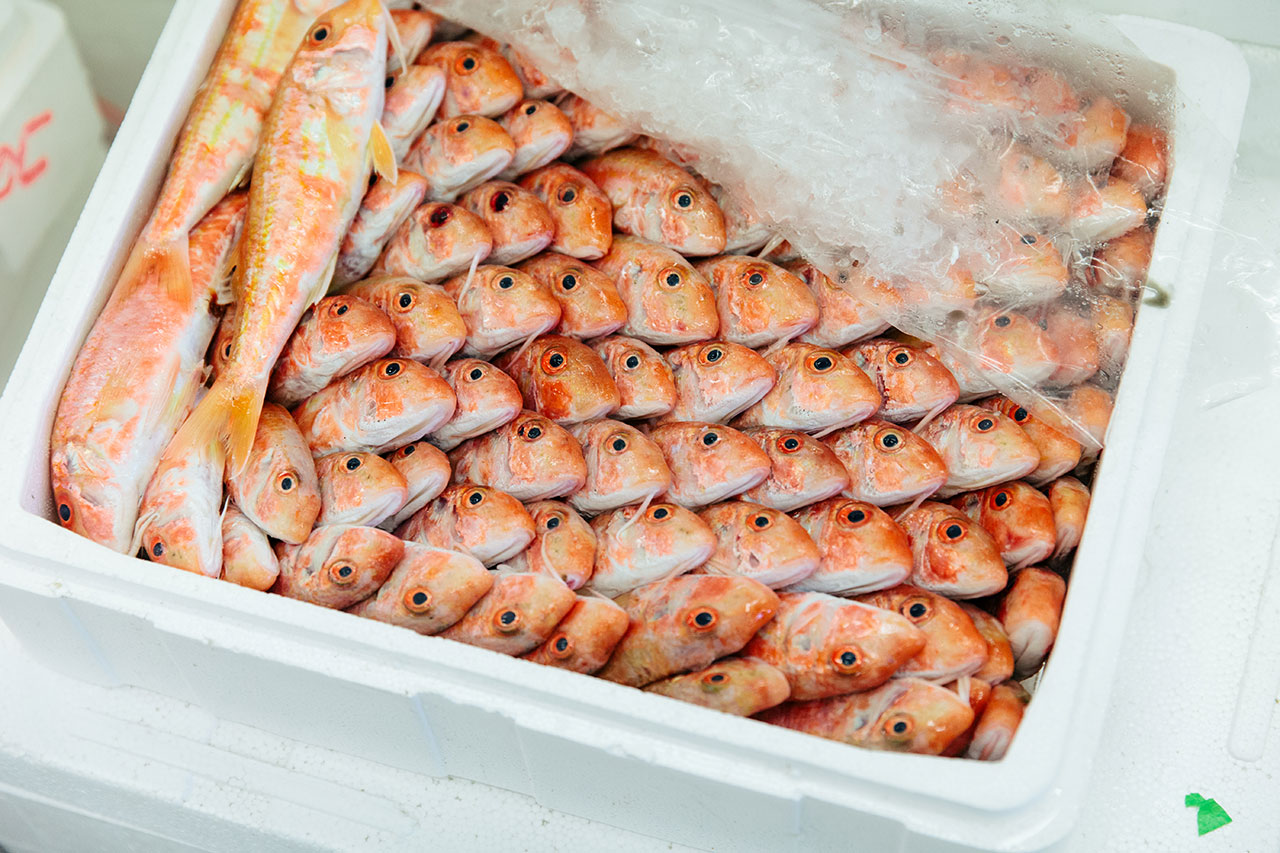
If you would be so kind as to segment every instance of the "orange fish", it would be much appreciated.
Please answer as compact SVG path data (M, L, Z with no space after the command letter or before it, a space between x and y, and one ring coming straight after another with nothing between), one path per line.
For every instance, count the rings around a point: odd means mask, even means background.
M418 136L403 159L404 167L424 177L430 183L426 197L435 202L453 201L460 194L496 176L509 165L515 154L515 143L497 122L479 115L464 115L446 120L438 120Z
M370 272L388 241L422 200L428 187L425 179L409 171L399 170L395 182L376 177L364 196L356 215L341 243L331 286L339 286L359 280Z
M830 432L864 420L876 412L882 401L880 394L866 374L851 361L834 351L799 342L792 342L764 356L777 372L778 381L767 394L738 417L734 425L742 428L762 426Z
M210 449L198 446L178 454L167 450L142 496L133 539L128 550L134 553L141 549L149 559L172 567L217 579L221 573L222 541L221 530L222 490L221 473L223 469Z
M572 126L565 114L552 104L542 100L525 100L518 103L497 120L512 138L516 149L512 163L498 176L506 180L514 180L520 176L548 165L567 150L572 141Z
M925 645L919 652L897 670L895 677L916 677L934 680L948 680L976 673L986 663L988 652L987 643L972 620L961 606L941 596L908 584L857 597L859 602L896 612L924 633Z
M446 119L466 114L497 116L512 108L523 96L522 86L509 62L497 52L479 45L456 41L436 43L427 48L417 59L417 64L437 66L447 74L446 94L438 115Z
M621 332L656 346L687 344L714 338L719 326L714 294L704 277L673 251L655 243L621 235L614 238L609 253L594 265L612 278L628 310L628 320Z
M950 502L983 527L993 538L1006 564L1014 571L1047 559L1055 549L1055 531L1054 518L1049 499L1041 492L1021 481L1012 481L975 492L965 493Z
M791 260L780 265L804 281L819 309L818 322L800 337L801 341L823 347L840 348L860 339L879 334L889 328L889 322L883 317L883 306L877 306L854 290L861 290L871 295L883 289L883 296L891 297L893 292L890 286L864 274L857 283L863 287L843 286L830 278L810 262L803 260Z
M1015 677L1024 678L1035 672L1046 659L1054 644L1059 627L1066 591L1066 583L1062 576L1050 570L1041 568L1027 568L1016 573L998 608L996 615L1008 635L1015 662Z
M660 418L659 422L684 421L724 422L758 402L776 385L777 374L773 365L759 354L743 345L724 341L713 341L709 343L689 345L669 351L666 356L674 377L676 389L676 404L672 411Z
M617 418L635 419L665 415L675 406L676 390L672 371L660 354L641 340L621 335L613 335L590 342L591 348L602 358L620 393L620 405L615 412Z
M262 591L269 590L274 584L279 572L278 561L267 535L233 505L228 505L222 516L222 579L235 584Z
M317 528L303 545L277 545L280 573L272 591L284 596L335 609L344 609L368 597L381 587L404 555L405 543L391 534L376 528L347 525L330 525Z
M559 335L542 335L527 346L499 357L495 363L512 377L520 388L526 406L561 424L568 425L607 416L620 406L620 394L602 360L592 349L579 341Z
M716 535L716 548L699 571L705 573L748 577L775 589L792 585L802 581L818 570L821 556L817 546L803 527L781 511L739 500L729 500L702 510L698 515Z
M272 538L295 544L305 542L323 506L315 466L304 436L288 411L276 404L266 404L263 408L254 440L245 468L238 473L226 472L227 491L241 511Z
M523 656L526 660L585 674L593 673L605 665L610 655L628 629L630 622L626 611L609 599L597 596L586 597L579 595L571 611L562 619L551 636L537 648Z
M820 560L818 568L811 575L788 588L794 592L817 592L835 595L850 595L893 586L909 577L913 564L910 543L905 533L886 512L870 504L842 498L832 498L800 509L791 516L806 530L818 548Z
M389 45L388 56L388 71L392 72L404 70L402 63L413 63L431 41L441 20L439 16L430 12L413 9L389 9L390 18L396 35L396 41Z
M1083 104L1081 109L1055 125L1054 130L1044 147L1049 155L1060 162L1088 173L1110 170L1117 156L1125 146L1130 119L1123 109L1106 97L1093 97Z
M381 122L398 163L403 164L414 142L430 124L443 100L446 86L446 76L438 67L413 65L408 68L388 73L385 99Z
M522 84L526 97L533 98L548 98L561 94L565 89L536 67L527 56L513 46L482 35L478 33L473 33L464 37L464 39L500 53L510 62Z
M1142 287L1146 279L1152 256L1155 232L1149 227L1139 227L1131 230L1095 248L1085 271L1085 278L1091 287L1118 295L1126 296L1132 294Z
M635 503L647 504L670 487L672 479L660 448L633 426L616 421L604 419L584 422L570 427L570 431L580 444L586 461L586 480L584 485L570 496L569 501L579 512L596 513Z
M552 572L561 578L571 590L580 589L591 575L596 553L596 536L590 525L571 507L560 501L549 500L530 503L525 506L535 523L535 537L526 549L508 559L507 564L516 571L539 572Z
M268 390L268 399L286 407L295 406L339 377L391 352L397 342L396 328L384 312L369 301L349 295L324 297L308 310L286 344L275 366ZM228 355L231 341L229 336L225 343Z
M448 362L443 368L442 375L454 391L457 399L457 407L451 420L433 432L429 440L442 450L449 451L467 439L482 435L511 421L522 411L523 403L518 386L509 376L489 363L476 359L463 358Z
M396 341L390 354L394 357L429 363L437 369L462 347L466 337L466 327L454 301L437 285L426 284L405 276L376 275L347 287L346 293L368 301L384 312L394 326Z
M820 320L818 303L802 279L783 268L753 257L740 255L723 255L696 263L695 267L708 281L715 293L721 337L725 340L751 347L758 347L786 342L807 332Z
M492 251L492 236L481 219L464 208L449 203L430 203L415 209L392 237L374 267L374 273L410 277L423 281L437 281L465 271L474 263L479 265Z
M1060 296L1066 288L1070 277L1069 271L1057 247L1043 234L1027 233L1019 234L1000 230L994 243L985 247L985 251L967 258L971 273L987 298L1016 304L1041 302Z
M549 249L583 260L597 260L608 252L612 243L612 208L608 196L583 173L572 166L557 162L529 172L519 180L520 186L536 195L546 206L555 223L555 235Z
M1109 178L1100 187L1087 180L1081 181L1075 188L1075 195L1066 227L1069 234L1077 240L1090 244L1105 243L1145 224L1148 213L1146 200L1133 184L1120 178Z
M529 274L549 291L560 305L561 319L554 331L558 334L578 339L590 339L609 335L622 327L627 319L626 307L609 277L574 258L550 250L521 263L518 269Z
M660 502L647 507L627 506L595 517L591 522L597 543L593 572L587 586L600 594L615 597L631 590L685 573L703 564L715 549L716 537L706 524L688 509Z
M492 356L513 345L546 333L558 323L560 318L559 305L549 291L527 274L508 267L487 265L479 267L473 275L457 275L444 282L444 289L456 302L467 329L467 341L463 350L464 354L475 356Z
M408 498L408 484L403 475L388 461L370 452L328 454L317 459L315 465L320 487L322 508L317 524L348 524L378 526L402 509Z
M670 677L646 686L645 691L739 716L749 717L785 702L790 694L790 687L784 674L777 668L758 659L746 657L731 657L717 661L698 671Z
M1072 388L1064 398L1039 397L1028 401L1028 408L1032 414L1055 429L1080 441L1082 445L1081 462L1086 464L1095 461L1105 442L1105 435L1114 403L1111 393L1090 382Z
M765 451L771 461L771 472L768 478L742 494L743 499L787 512L827 499L843 492L849 486L849 476L836 454L827 446L811 436L801 432L774 428L754 428L743 431Z
M488 566L496 565L525 549L533 539L535 531L532 518L520 502L513 497L497 490L469 484L449 486L435 499L394 531L402 539L469 554Z
M1035 386L1048 380L1060 366L1058 350L1053 340L1039 324L1025 314L998 309L979 316L975 321L963 323L956 337L968 353L981 379L988 382L1015 383L1025 386ZM962 400L968 396L962 393Z
M1014 421L997 411L969 405L958 404L952 406L926 425L918 434L938 452L945 464L948 476L945 483L937 492L938 497L946 497L1023 477L1035 470L1039 463L1039 452L1034 444Z
M1021 721L1025 708L1032 697L1018 682L1011 681L993 688L991 696L981 717L977 723L971 743L965 754L968 758L989 761L998 761L1004 757Z
M726 241L725 254L750 254L763 248L773 236L770 224L762 220L748 199L734 195L721 186L699 178L699 184L707 190L720 208L725 219Z
M1091 496L1088 488L1075 477L1064 476L1052 482L1046 489L1053 515L1056 545L1053 555L1056 559L1063 557L1078 547L1087 517Z
M926 590L953 598L968 599L993 594L1003 589L1008 581L1008 574L995 542L985 530L954 507L927 500L917 508L904 513L897 520L910 539L914 562L910 583Z
M513 656L519 656L531 652L547 640L560 622L574 607L578 597L555 575L546 573L517 573L500 571L490 591L473 606L462 619L438 636Z
M379 525L386 529L395 529L420 509L440 494L448 484L451 476L451 470L447 455L424 440L404 446L386 458L405 480L407 496L403 506Z
M964 733L953 740L941 754L947 757L957 757L963 755L968 748L977 725L990 699L993 685L987 681L971 676L966 676L947 683L943 687L956 693L962 700L966 699L974 715L974 721Z
M996 396L977 402L978 406L1000 412L1015 422L1024 432L1036 447L1040 460L1036 468L1024 476L1027 482L1038 486L1055 479L1074 469L1080 462L1082 448L1079 442L1032 415L1026 408L1005 397Z
M990 684L999 684L1011 678L1013 673L1014 659L1009 639L998 619L986 612L969 603L961 602L960 606L971 619L987 645L987 658L982 667L973 674L975 678L983 680Z
M856 343L842 352L867 374L881 395L883 402L876 415L883 420L900 423L928 421L957 401L960 391L955 379L943 364L923 350L886 338L876 338Z
M641 687L678 673L705 668L717 659L740 651L763 625L773 618L779 607L779 596L765 586L747 578L715 576L683 576L648 584L618 597L617 602L629 614L630 627L597 677L630 686Z
M1149 202L1159 196L1163 191L1167 175L1169 153L1167 136L1163 130L1151 125L1129 125L1123 149L1119 152L1111 169L1111 176L1130 182Z
M509 422L489 433L466 441L450 452L454 483L470 482L501 490L521 501L542 500L572 494L582 488L587 479L587 467L579 442L567 430L535 412L525 411Z
M947 481L947 466L937 452L928 442L906 429L882 420L871 418L821 439L836 455L847 471L849 483L844 495L878 506L886 506L922 500L936 492Z
M673 476L672 485L666 494L667 499L686 507L698 507L712 504L741 493L762 483L772 473L769 458L754 441L736 430L715 424L691 422L675 422L658 425L650 432L650 437L661 449Z
M999 174L993 197L988 200L990 213L1030 227L1056 225L1068 217L1072 203L1071 189L1065 177L1052 163L1032 153L1021 145L1011 144L1004 149L997 163Z
M555 233L555 222L546 206L536 195L514 184L504 181L490 180L465 193L459 200L460 204L483 220L492 237L492 249L487 260L493 264L513 264L537 254L550 245Z
M1100 381L1105 384L1117 384L1126 361L1135 320L1135 309L1132 303L1123 299L1102 294L1091 296L1089 308L1098 350L1098 364Z
M565 155L566 159L575 160L584 156L594 156L627 144L636 138L637 134L624 125L620 120L582 98L571 93L558 101L558 107L569 118L573 131L573 143Z
M477 559L463 553L440 549L412 542L404 542L404 555L375 594L347 609L350 613L408 628L422 634L436 634L459 621L494 585L494 577Z
M1057 356L1057 368L1044 382L1048 387L1060 387L1079 384L1090 378L1100 369L1100 352L1092 318L1061 302L1057 302L1045 307L1039 314L1040 322L1044 325L1045 335L1052 344Z

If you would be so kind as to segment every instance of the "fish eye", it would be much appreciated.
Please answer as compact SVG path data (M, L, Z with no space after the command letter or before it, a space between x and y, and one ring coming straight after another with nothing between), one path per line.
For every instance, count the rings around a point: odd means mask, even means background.
M70 521L72 516L72 511L70 505L64 502L59 504L58 511L58 515L62 522L66 523Z
M668 287L673 288L679 287L683 281L683 276L680 270L670 267L659 273L659 281Z
M379 375L385 378L391 378L399 374L402 369L402 364L397 361L390 361L383 364L378 371Z
M277 486L279 491L287 493L291 491L295 488L297 481L297 475L292 471L285 471L277 479Z
M646 513L646 518L655 521L663 521L673 516L673 514L669 506L663 505L659 505L650 508Z
M504 275L499 279L498 284L499 288L504 289L510 289L515 285L515 281L513 277L509 275Z
M702 438L702 442L704 445L709 447L715 445L719 440L718 434L714 432L707 432Z
M165 549L163 543L157 540L153 545L151 551L154 557L159 557L163 556Z
M508 608L503 610L496 614L493 621L495 627L499 632L506 633L511 633L517 631L520 626L520 617L519 613L512 609Z
M762 284L764 280L764 276L758 272L752 272L747 279L748 284L755 286Z
M1036 235L1030 234L1025 234L1021 236L1021 242L1026 245L1034 245L1037 241Z
M674 191L671 197L673 202L678 208L687 210L693 206L694 201L694 197L691 191L687 189L681 188Z
M409 291L404 291L399 294L396 305L402 310L406 310L412 307L415 301L414 294Z
M793 453L801 449L802 443L800 439L793 435L789 435L783 437L779 442L779 447L783 453Z
M229 358L231 353L232 346L232 342L228 341L225 345L223 349L223 354L224 358Z
M1009 505L1012 499L1011 492L1007 489L1000 489L991 496L990 504L993 509L1002 509Z
M529 115L533 115L537 109L537 105L534 103L529 103L524 110L524 114Z
M1009 326L1011 322L1011 318L1006 315L1001 315L994 320L994 325L1001 328Z
M482 378L484 374L482 368L476 367L471 370L468 374L468 379L472 381L477 381Z
M924 621L932 615L932 607L929 601L922 597L914 597L903 603L899 609L901 614L914 622L919 622Z
M720 672L705 673L701 679L704 689L713 690L717 690L726 681L727 677L724 673Z
M843 518L851 525L859 525L866 521L868 517L867 512L863 509L855 506L849 509L843 514Z
M812 371L818 373L824 373L829 371L836 365L831 353L818 352L810 355L806 360L807 367Z
M553 347L544 352L540 360L540 364L543 371L548 374L554 375L564 370L568 363L566 356L562 349L557 347Z
M560 658L565 658L569 656L573 653L573 643L565 634L560 633L550 641L550 646L553 656Z
M914 719L904 713L897 713L888 718L885 722L883 728L885 735L892 739L899 740L908 738L914 733L915 727Z
M705 348L700 354L699 360L703 363L708 365L717 363L724 357L725 353L723 347L719 345L712 345Z
M607 441L607 445L612 452L619 453L624 452L629 446L629 441L627 436L619 433L614 435Z
M768 515L761 514L754 517L751 522L753 527L758 530L768 529L772 525L773 521Z
M360 468L362 464L362 459L358 456L350 456L345 463L345 468L349 471L354 471Z
M466 131L470 128L471 124L468 120L461 120L455 124L454 129L456 133L462 133Z
M640 357L634 354L630 354L624 361L624 368L631 370L636 369L640 364Z
M460 55L454 64L454 68L455 72L461 75L466 75L475 71L479 64L477 56L474 52L468 51Z
M562 521L559 515L553 515L546 520L545 524L546 530L553 530L559 527Z
M412 455L416 450L416 444L411 444L402 449L402 455L406 457Z
M1028 411L1022 407L1018 407L1013 413L1014 422L1021 423L1027 420L1029 415Z
M571 273L567 273L560 279L560 284L563 290L569 291L575 288L578 282L576 274Z
M451 217L451 212L449 207L445 205L441 205L433 210L429 216L428 221L431 227L436 228L441 227L447 223Z
M718 614L712 608L702 607L690 613L686 619L688 626L696 630L708 630L714 627L718 621Z
M903 440L903 436L901 432L894 428L886 428L879 433L876 438L876 444L882 449L886 451L893 451L902 446Z
M575 185L571 184L566 184L561 187L557 193L557 200L563 204L572 204L577 198L579 193Z
M965 537L967 531L965 526L953 520L946 520L941 523L938 528L939 535L944 541L951 542L955 542L959 541Z
M472 491L466 496L467 503L471 506L476 506L482 503L484 499L484 493L477 489Z
M355 570L350 564L344 563L336 563L330 567L329 572L330 577L333 582L339 584L344 584L352 582L355 577Z
M983 433L991 431L995 426L995 420L990 417L984 417L979 418L974 424L974 428L979 432Z
M326 23L322 22L316 24L310 32L308 37L311 43L316 44L320 44L327 40L330 34L330 26Z
M384 88L388 89L392 87L395 82L396 78L394 75L387 75L384 81Z
M490 201L490 206L493 211L497 213L503 212L510 206L512 199L511 193L506 190L500 190L491 196Z
M899 366L904 366L908 364L912 361L911 353L906 348L900 348L895 350L892 356L892 361Z
M857 675L861 669L861 658L860 649L853 646L843 646L833 650L831 658L833 666L839 673L847 675Z
M420 588L415 588L406 592L402 598L402 602L407 610L416 613L420 613L426 610L431 604L431 596L428 590Z
M343 315L349 311L349 306L346 302L342 302L336 306L334 313L339 316Z
M544 433L544 429L535 422L523 424L517 429L517 434L526 440L531 441L539 439Z

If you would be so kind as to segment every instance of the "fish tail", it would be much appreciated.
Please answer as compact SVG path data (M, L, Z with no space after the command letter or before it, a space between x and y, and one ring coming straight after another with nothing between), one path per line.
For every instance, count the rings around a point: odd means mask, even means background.
M226 461L229 475L239 474L247 462L255 436L265 396L265 386L215 382L214 386L197 406L173 440L173 446L190 449L211 448Z
M192 299L193 289L190 265L188 236L184 233L179 236L161 243L139 240L132 251L121 274L117 288L126 296L154 279L171 299L187 303Z

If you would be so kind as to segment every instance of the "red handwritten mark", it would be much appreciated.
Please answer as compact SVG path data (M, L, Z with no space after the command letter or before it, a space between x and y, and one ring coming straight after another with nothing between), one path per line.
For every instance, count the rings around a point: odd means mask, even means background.
M15 149L6 144L0 144L0 175L4 175L4 181L0 188L0 200L4 199L14 188L15 182L22 187L28 186L39 178L48 168L48 158L42 157L34 163L26 165L27 144L34 135L52 120L53 114L51 110L47 110L26 122L22 129L20 141Z

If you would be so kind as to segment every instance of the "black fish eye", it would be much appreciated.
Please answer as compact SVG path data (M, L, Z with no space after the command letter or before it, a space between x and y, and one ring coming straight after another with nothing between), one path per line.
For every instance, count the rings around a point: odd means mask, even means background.
M921 618L926 614L927 610L926 606L923 603L917 602L910 606L909 611L909 615L913 618Z
M542 431L540 427L535 426L529 428L526 432L526 436L530 439L537 439L542 435Z
M556 650L562 652L566 651L569 645L567 638L561 635L556 641L554 646Z
M156 557L161 557L164 553L164 545L158 541L154 543L152 550L152 554Z
M477 491L471 493L468 498L468 503L473 506L480 504L483 500L483 493Z
M714 348L709 350L706 357L707 361L711 362L715 362L719 360L723 357L723 351L719 348Z
M338 307L335 312L339 316L343 315L348 312L350 306L343 304Z
M711 446L717 443L719 436L713 432L709 432L703 436L702 443L706 446Z
M498 286L502 289L509 289L514 286L515 283L514 278L508 275L499 279Z
M626 368L630 369L634 369L638 367L640 363L638 356L634 355L629 355L624 362Z
M339 576L344 578L349 577L352 573L353 569L349 566L343 565L337 572Z
M444 205L435 209L429 216L429 222L432 227L441 227L449 221L451 214L450 209Z
M962 535L963 531L959 525L952 524L947 527L945 532L948 537L952 539L957 539Z
M897 734L902 734L906 732L908 728L906 721L896 721L892 727L893 731Z
M404 308L409 308L413 302L412 294L405 292L399 295L398 302L399 307Z
M470 379L474 381L479 379L483 377L483 370L480 368L473 368L468 375Z
M704 610L697 613L694 618L696 624L701 627L706 627L712 624L714 620L713 614L708 611Z
M553 516L547 520L546 524L546 528L550 530L558 528L561 522L559 517Z
M58 512L59 516L63 522L68 522L72 516L71 509L68 504L63 503L59 505Z
M325 26L320 26L312 31L311 37L314 42L323 42L328 38L329 32L328 28Z
M346 460L345 466L348 471L354 471L361 467L363 461L357 456L352 456Z
M994 498L993 502L997 508L1003 507L1009 503L1009 496L1007 492L1001 491Z
M996 318L994 322L996 326L1001 328L1009 326L1012 320L1007 316L1001 316Z
M409 445L403 449L403 455L406 456L412 455L416 450L416 445Z
M799 447L799 443L798 439L792 437L784 440L783 445L786 450L794 450Z
M693 205L693 197L688 193L681 193L676 198L676 203L679 207L687 209Z
M223 356L229 359L231 351L232 344L229 340L228 343L224 346L223 351Z
M507 610L502 612L499 618L500 622L505 625L509 625L515 622L516 618L516 613L512 610Z
M1028 411L1024 408L1020 407L1015 410L1013 417L1015 421L1020 422L1024 420L1028 417Z
M526 107L524 111L526 115L531 115L535 113L537 109L537 105L531 104Z
M476 60L472 57L467 57L462 61L463 68L469 71L475 69L477 64Z
M713 683L720 683L725 680L725 676L721 673L717 673L710 676L708 680Z
M614 440L611 446L614 451L620 452L626 449L627 445L626 439L619 437Z
M753 518L753 524L758 528L764 528L769 526L770 520L767 516L761 515Z
M901 442L897 435L891 433L884 436L881 441L882 446L888 449L895 447Z
M665 508L660 507L653 510L652 517L656 520L661 520L667 518L671 512Z
M815 369L820 371L824 371L830 368L833 364L832 360L826 356L821 356L815 360L813 364Z
M1028 245L1032 245L1036 243L1037 239L1035 235L1029 234L1024 234L1021 238L1021 243Z
M840 656L840 662L842 666L849 667L854 666L857 662L857 658L856 654L850 651L845 651Z
M984 431L992 429L994 426L994 422L990 419L984 418L977 423L978 429Z
M910 357L905 353L899 353L894 357L894 361L898 364L902 365L907 363Z
M548 362L552 368L557 368L562 367L566 360L563 355L559 353L554 353L549 357Z
M561 202L570 203L576 199L576 192L571 186L562 192L560 196Z
M414 605L421 606L427 604L428 597L425 592L419 591L413 594L411 598Z
M852 523L859 523L866 519L866 513L860 509L853 509L847 513L846 518Z
M395 77L389 74L384 81L384 87L389 89L393 85L395 81Z
M490 205L495 212L503 212L509 205L511 201L511 194L504 190L495 193L491 200Z
M470 123L466 121L460 121L455 127L455 131L459 133L464 132L470 128Z
M752 272L748 278L748 282L752 285L759 285L765 280L762 274L758 272Z
M386 365L385 372L385 376L395 376L401 371L401 365L397 362L392 362Z
M280 487L282 491L290 491L293 487L293 481L291 477L284 477L280 482Z
M567 273L561 280L561 285L564 290L572 290L577 285L577 279L575 275L571 273Z
M665 278L665 283L671 287L677 287L680 283L681 279L679 274L675 272L670 272Z

